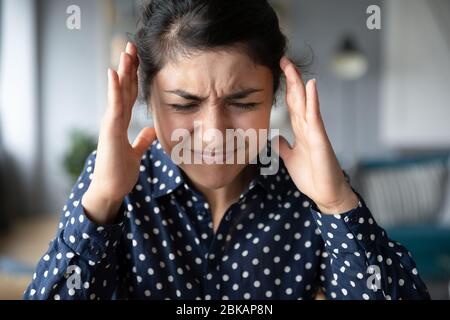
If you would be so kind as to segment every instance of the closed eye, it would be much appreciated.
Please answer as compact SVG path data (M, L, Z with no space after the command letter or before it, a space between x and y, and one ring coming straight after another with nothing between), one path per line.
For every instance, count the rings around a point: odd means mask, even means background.
M169 106L170 106L177 111L188 111L192 110L197 107L200 106L196 103L193 103L189 104L169 104Z
M190 111L200 106L199 105L198 103L192 103L190 104L169 104L169 106L170 106L177 111ZM261 103L231 103L229 104L233 106L240 109L247 110L252 109L257 107Z
M248 109L252 109L258 106L260 104L258 103L232 103L232 105L238 108L248 110Z

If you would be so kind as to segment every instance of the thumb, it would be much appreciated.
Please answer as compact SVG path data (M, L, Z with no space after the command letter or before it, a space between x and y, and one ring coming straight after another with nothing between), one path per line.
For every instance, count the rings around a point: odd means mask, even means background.
M280 135L277 135L273 140L272 144L275 151L278 152L279 156L282 158L285 163L288 162L288 158L290 157L292 150L289 143L286 139L286 138Z
M142 157L145 152L156 138L156 133L155 129L150 127L145 127L147 128L142 129L135 139L132 146L135 153L141 157Z

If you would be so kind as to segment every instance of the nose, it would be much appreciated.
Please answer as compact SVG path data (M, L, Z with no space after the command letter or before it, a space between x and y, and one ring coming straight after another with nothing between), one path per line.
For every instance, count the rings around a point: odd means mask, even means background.
M216 148L225 148L226 140L226 129L231 128L229 119L224 111L223 112L224 108L220 104L212 103L206 106L198 119L195 119L200 122L196 124L202 126L201 130L202 132L201 143L204 150L206 146L216 145Z

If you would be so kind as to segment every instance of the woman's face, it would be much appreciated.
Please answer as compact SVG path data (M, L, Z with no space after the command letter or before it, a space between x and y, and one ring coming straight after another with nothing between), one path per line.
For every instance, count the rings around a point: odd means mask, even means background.
M218 189L232 182L247 165L251 156L265 144L265 137L259 137L259 129L268 129L273 99L273 80L271 70L264 66L254 64L246 54L231 50L229 51L205 51L189 57L181 57L174 61L167 63L157 74L152 82L150 103L158 139L167 154L174 158L175 150L186 159L191 159L190 163L178 164L192 181L208 189ZM227 129L241 129L245 132L256 131L257 142L261 139L262 144L248 143L248 138L245 148L239 150L236 139L227 139ZM205 156L201 164L194 163L194 158L201 159L200 153L207 150L215 152L208 152L209 159ZM186 139L174 138L173 134L180 129ZM244 152L245 162L238 161L237 152ZM186 148L180 153L178 148L182 139ZM211 163L211 156L220 159L222 163ZM230 156L234 158L232 165L225 159ZM234 146L229 142L234 141Z

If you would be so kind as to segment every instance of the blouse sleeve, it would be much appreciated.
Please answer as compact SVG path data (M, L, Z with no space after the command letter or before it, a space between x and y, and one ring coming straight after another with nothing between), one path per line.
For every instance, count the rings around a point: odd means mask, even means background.
M121 236L122 222L110 225L97 225L88 218L81 204L81 199L90 183L95 162L95 150L87 159L82 172L72 190L68 200L62 210L59 225L56 236L50 243L48 249L38 263L31 283L24 293L24 299L109 299L113 295L117 282L117 253ZM124 203L119 210L124 211Z
M390 239L384 230L376 222L360 194L352 187L359 199L359 204L353 209L348 212L336 215L330 215L322 214L315 203L311 202L310 210L319 229L324 242L324 248L319 276L322 290L328 299L362 299L366 300L373 299L383 300L398 299L430 299L428 291L417 270L416 265L407 249L399 243Z

